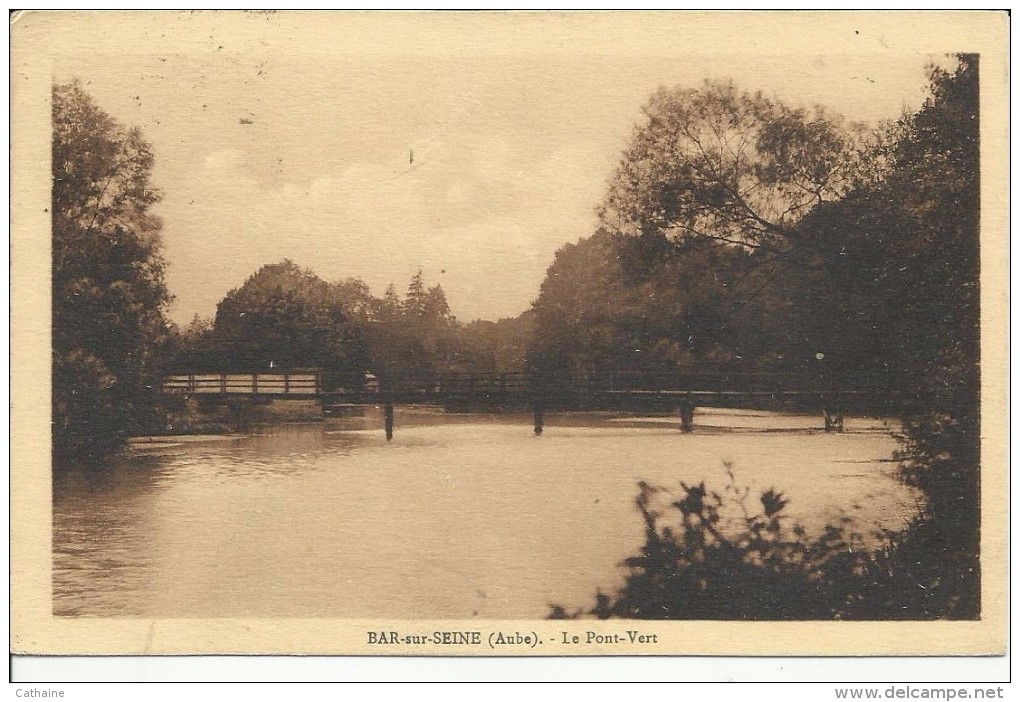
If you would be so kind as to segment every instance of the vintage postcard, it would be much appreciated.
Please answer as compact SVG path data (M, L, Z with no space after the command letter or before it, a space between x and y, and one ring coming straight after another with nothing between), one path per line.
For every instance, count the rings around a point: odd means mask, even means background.
M348 654L390 656L903 655L1003 654L1007 639L1007 14L1003 12L25 12L11 17L12 214L11 651L28 654Z

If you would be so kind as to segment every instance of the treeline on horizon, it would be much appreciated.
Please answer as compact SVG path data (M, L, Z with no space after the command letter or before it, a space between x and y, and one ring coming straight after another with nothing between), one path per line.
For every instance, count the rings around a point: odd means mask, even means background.
M978 604L979 180L978 57L962 54L953 69L931 68L930 96L917 112L875 129L849 123L819 107L801 110L723 82L657 91L649 101L599 206L599 227L589 236L559 249L531 309L515 319L463 324L453 316L440 286L429 286L419 271L402 294L392 285L378 298L358 279L328 282L289 261L267 264L220 301L215 318L176 329L168 321L160 222L149 212L160 196L149 182L154 156L138 129L123 127L98 107L78 82L53 87L53 448L58 455L101 455L160 422L159 381L165 371L317 367L348 377L460 371L485 372L533 371L581 378L607 372L789 372L883 378L904 420L902 461L905 479L926 493L925 512L913 537L924 541L916 552L938 551L940 558L917 564L912 576L940 593L922 615L976 616ZM629 611L603 602L600 613Z
M265 265L222 299L212 320L195 316L188 326L171 331L167 369L177 372L244 372L312 368L325 371L331 381L357 388L369 372L384 380L429 377L437 373L466 372L512 372L523 371L531 332L528 315L493 322L480 319L464 325L453 316L441 285L428 286L421 269L410 279L403 294L391 283L380 298L373 295L366 283L354 277L330 283L288 259L278 263Z

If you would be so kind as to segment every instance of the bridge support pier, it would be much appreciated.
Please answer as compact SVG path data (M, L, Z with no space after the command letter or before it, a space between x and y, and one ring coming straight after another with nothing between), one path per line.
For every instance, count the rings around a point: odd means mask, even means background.
M394 419L394 410L392 402L386 402L384 406L384 425L386 440L391 441L393 437Z
M824 428L827 433L836 432L842 433L844 430L844 417L842 411L829 404L823 406Z
M678 408L680 420L680 428L682 433L689 433L693 432L694 426L694 419L695 405L691 397L687 396L681 402Z

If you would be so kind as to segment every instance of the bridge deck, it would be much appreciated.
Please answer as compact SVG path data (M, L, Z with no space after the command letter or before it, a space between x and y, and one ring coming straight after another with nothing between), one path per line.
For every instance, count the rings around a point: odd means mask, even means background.
M267 399L313 399L321 403L326 415L350 405L383 405L386 439L393 439L394 404L428 403L461 408L506 408L525 405L533 409L535 434L542 434L546 408L576 408L646 409L679 411L681 432L693 431L694 407L722 402L732 407L748 401L756 405L773 401L810 405L823 414L825 431L843 431L843 410L868 396L882 395L879 384L860 384L853 388L832 379L786 374L615 374L569 379L520 373L494 374L447 374L418 377L391 378L381 383L369 375L356 387L344 386L338 376L316 371L176 374L163 378L164 393L215 398L250 397L255 401Z
M764 397L856 396L865 394L861 384L850 388L834 381L788 374L611 374L570 380L519 373L487 374L441 374L424 377L396 378L381 384L373 379L358 387L344 386L336 376L316 371L294 372L218 373L175 374L164 377L163 391L169 394L216 396L266 396L274 398L322 399L326 401L354 403L403 402L461 402L515 399L519 401L561 397L649 398Z

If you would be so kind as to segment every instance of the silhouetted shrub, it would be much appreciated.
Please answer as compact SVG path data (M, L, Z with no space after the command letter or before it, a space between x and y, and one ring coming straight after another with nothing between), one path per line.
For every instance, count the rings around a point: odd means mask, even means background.
M956 533L969 527L969 518L955 524L938 519L928 503L903 531L874 534L870 542L852 530L849 517L825 527L820 535L812 537L799 525L790 525L784 511L788 501L773 488L760 494L752 510L749 506L750 489L738 487L731 467L727 465L730 481L721 492L681 482L681 496L641 481L636 504L645 525L645 543L638 554L622 562L628 570L625 584L614 597L597 591L594 606L586 612L551 604L550 619L567 619L585 616L669 620L810 620L833 619L886 620L900 619L969 618L976 616L976 551L969 550L969 533Z
M603 618L738 620L798 620L840 618L850 614L861 579L870 571L867 550L857 535L847 533L846 526L828 526L819 537L811 538L800 525L787 525L786 499L773 489L760 493L756 507L749 508L750 489L738 487L729 467L730 482L721 493L707 489L704 483L692 486L681 482L682 495L662 507L663 498L673 498L665 489L640 482L636 505L645 523L646 542L639 554L623 561L629 572L625 585L614 599L599 592L590 614ZM558 605L551 606L551 619L580 616Z

